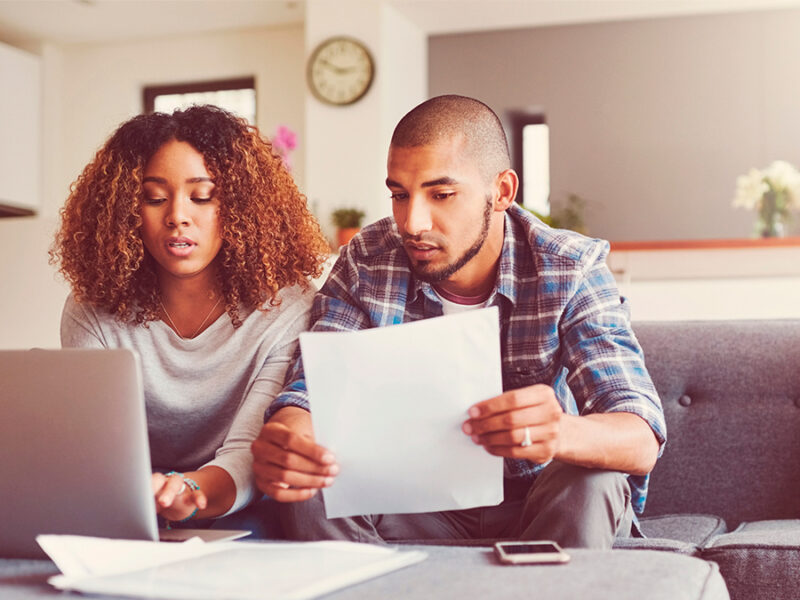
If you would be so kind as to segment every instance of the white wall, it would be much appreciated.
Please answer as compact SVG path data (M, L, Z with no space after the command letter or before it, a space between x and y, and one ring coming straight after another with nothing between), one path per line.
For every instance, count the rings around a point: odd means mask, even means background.
M61 279L56 277L55 269L49 266L47 252L57 225L56 220L44 218L7 218L0 221L0 349L39 347L49 347L56 348L60 346L59 331L61 309L68 293L68 287Z
M0 95L0 203L23 208L38 210L40 202L41 144L41 62L38 56L4 44L0 44L0 87L3 91Z
M383 34L381 38L382 72L381 82L383 91L381 112L383 116L381 122L380 141L381 175L380 188L382 201L378 207L377 218L391 214L391 202L388 190L385 185L386 167L389 145L393 131L400 119L414 107L428 98L428 37L415 25L391 6L386 6L383 11L381 25Z
M355 104L344 106L329 106L307 93L305 102L308 143L306 156L308 197L325 231L331 234L330 213L337 208L354 207L365 210L365 224L391 214L388 191L385 185L388 144L395 125L404 114L427 97L427 45L424 33L391 6L367 0L309 0L306 6L306 50L310 54L321 41L331 36L347 35L364 42L375 60L375 78L368 93Z
M121 122L142 111L141 88L146 85L219 79L255 75L258 99L257 125L269 137L282 123L297 132L300 144L305 144L304 115L304 47L302 26L289 26L193 36L145 40L115 44L85 44L60 46L51 53L60 55L49 60L60 60L60 80L50 92L58 95L62 130L53 134L53 139L46 139L46 150L56 154L54 185L47 200L51 207L60 207L68 187L97 149ZM302 184L304 173L301 145L293 156L296 179Z
M703 280L686 279L619 283L620 293L626 297L630 303L632 321L639 321L777 319L800 319L800 276L780 277L728 278L714 278Z
M502 115L506 110L543 106L551 132L551 192L557 201L573 191L590 201L587 217L590 233L610 240L733 238L750 236L755 215L731 207L736 178L752 167L763 167L778 158L800 165L800 79L796 75L800 62L800 9L731 14L667 18L609 23L533 28L461 35L444 35L431 37L429 82L431 94L461 93L482 98Z
M785 318L800 319L800 245L783 246L745 247L647 250L612 250L608 259L609 266L617 280L621 292L630 302L632 318L637 321L660 320L780 319Z

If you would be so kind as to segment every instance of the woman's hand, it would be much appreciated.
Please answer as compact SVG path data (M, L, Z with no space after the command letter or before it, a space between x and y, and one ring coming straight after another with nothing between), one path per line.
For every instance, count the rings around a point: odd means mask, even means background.
M205 493L201 490L194 490L184 482L183 476L176 474L169 476L157 472L152 474L151 483L155 499L157 513L170 521L180 521L193 515L196 511L205 509L208 502Z

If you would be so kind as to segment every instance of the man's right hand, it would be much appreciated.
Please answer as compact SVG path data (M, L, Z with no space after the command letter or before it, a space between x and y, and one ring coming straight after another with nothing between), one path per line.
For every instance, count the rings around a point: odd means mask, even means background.
M257 487L264 493L280 502L294 502L310 499L319 489L332 485L339 468L332 453L325 448L315 444L310 414L305 410L295 407L287 407L277 411L262 428L257 438L252 444L251 448L254 458L253 470Z

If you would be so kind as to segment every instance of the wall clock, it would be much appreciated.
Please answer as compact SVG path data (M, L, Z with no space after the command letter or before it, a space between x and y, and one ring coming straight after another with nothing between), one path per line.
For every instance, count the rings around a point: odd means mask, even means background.
M345 105L354 103L366 94L374 78L374 62L367 48L360 41L347 37L334 37L324 41L318 45L309 59L307 73L309 86L313 94L321 101L335 105Z

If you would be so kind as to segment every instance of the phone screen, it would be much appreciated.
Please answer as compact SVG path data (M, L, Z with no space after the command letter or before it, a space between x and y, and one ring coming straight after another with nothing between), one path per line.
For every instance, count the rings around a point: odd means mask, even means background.
M509 564L551 564L568 562L570 558L557 544L551 541L543 541L541 542L499 542L495 544L495 550L500 561Z
M502 545L503 551L507 554L522 554L545 553L556 553L560 552L560 548L550 543L542 543L538 544L530 543L524 544L514 544Z

